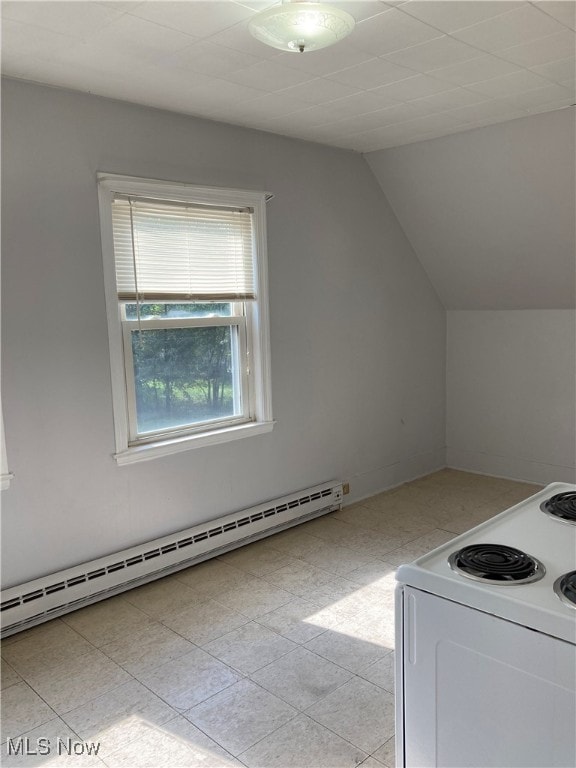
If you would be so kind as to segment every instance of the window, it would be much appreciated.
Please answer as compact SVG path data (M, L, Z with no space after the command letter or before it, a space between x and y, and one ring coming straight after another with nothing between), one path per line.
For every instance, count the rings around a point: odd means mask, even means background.
M100 174L98 179L109 328L117 462L128 463L195 447L272 430L270 392L265 235L265 193L197 187Z

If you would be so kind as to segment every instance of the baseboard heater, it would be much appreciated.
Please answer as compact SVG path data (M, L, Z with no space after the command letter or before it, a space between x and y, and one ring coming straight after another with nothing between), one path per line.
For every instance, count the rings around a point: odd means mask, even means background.
M177 571L341 507L343 490L341 483L335 481L313 487L140 545L1 591L1 636L6 637L40 623Z

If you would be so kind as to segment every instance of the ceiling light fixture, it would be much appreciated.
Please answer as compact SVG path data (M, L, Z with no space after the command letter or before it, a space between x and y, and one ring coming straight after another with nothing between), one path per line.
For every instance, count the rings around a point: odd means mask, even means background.
M249 30L256 39L272 47L289 52L302 52L322 49L336 43L351 33L355 25L355 20L349 13L325 3L308 2L304 0L293 0L258 13L249 23Z

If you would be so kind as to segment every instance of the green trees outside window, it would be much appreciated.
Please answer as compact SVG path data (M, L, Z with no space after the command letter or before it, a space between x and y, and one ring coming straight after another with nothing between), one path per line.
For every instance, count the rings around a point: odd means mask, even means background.
M139 327L135 322L131 334L138 432L148 432L234 416L236 412L234 390L237 376L234 370L236 329L230 325L169 327L165 328L146 328L143 321ZM181 305L141 305L139 318L161 318L230 316L229 304ZM128 305L126 316L134 319L135 305Z

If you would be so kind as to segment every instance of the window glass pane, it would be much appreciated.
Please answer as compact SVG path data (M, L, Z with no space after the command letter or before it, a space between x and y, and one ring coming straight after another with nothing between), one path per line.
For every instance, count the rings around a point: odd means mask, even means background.
M155 304L144 303L140 305L140 319L161 318L215 317L227 317L232 315L232 305L228 302L217 303L197 302L191 303L153 303ZM126 319L130 320L138 318L137 306L134 302L125 304Z
M212 420L241 415L239 379L236 362L237 329L230 326L138 330L131 331L134 372L138 434L197 424Z

